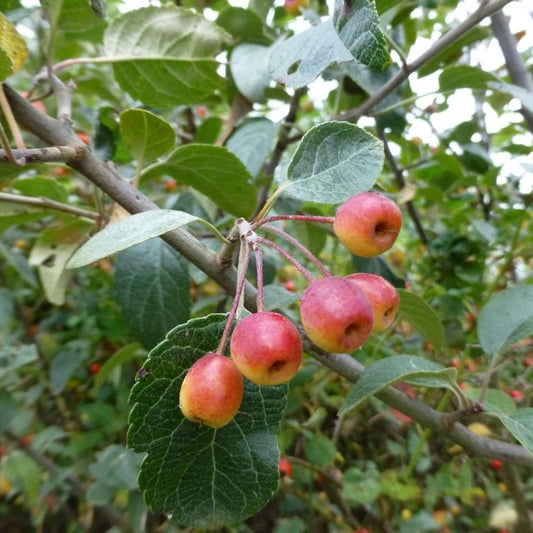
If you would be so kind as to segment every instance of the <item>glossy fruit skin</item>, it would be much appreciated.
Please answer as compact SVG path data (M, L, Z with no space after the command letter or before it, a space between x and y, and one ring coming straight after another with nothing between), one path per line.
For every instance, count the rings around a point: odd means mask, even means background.
M373 309L374 319L373 332L382 332L389 328L396 316L399 308L399 296L397 291L393 285L381 276L368 273L356 273L346 277L346 279L355 284L364 291L370 302Z
M358 348L366 341L372 330L374 321L372 307L370 302L364 292L354 284L344 278L332 276L313 281L307 288L302 297L300 309L301 322L307 334L313 343L324 350L336 353L343 352L350 352Z
M295 375L300 366L302 358L302 342L301 337L295 325L287 318L279 313L271 312L258 312L243 318L236 326L231 336L230 347L231 354L235 364L242 374L255 383L261 385L276 385L287 382Z
M179 398L179 406L184 416L189 420L215 428L219 428L227 424L233 419L241 404L244 390L243 378L232 359L221 354L207 353L191 366L182 383Z
M383 253L392 247L401 228L402 216L399 208L392 200L379 193L370 191L355 195L339 206L334 218L333 229L337 237L350 252L362 257L374 257Z

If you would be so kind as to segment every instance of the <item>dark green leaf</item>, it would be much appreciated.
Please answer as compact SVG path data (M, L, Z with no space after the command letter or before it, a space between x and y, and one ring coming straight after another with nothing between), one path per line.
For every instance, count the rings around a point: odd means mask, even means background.
M166 333L175 326L189 320L191 304L188 262L161 239L152 239L121 252L117 257L114 274L114 291L126 322L135 336L145 348L150 349L163 339Z
M182 525L200 528L215 528L241 521L264 506L277 488L279 455L277 447L277 434L287 392L287 386L259 387L246 380L243 403L235 418L227 425L217 430L185 420L178 406L178 400L181 383L189 367L205 353L216 350L228 315L210 315L189 322L172 330L164 341L153 349L131 393L132 408L128 436L128 445L136 451L148 453L141 466L139 484L146 502L152 511L169 513L174 521Z
M42 197L60 202L67 203L69 192L65 186L53 179L39 176L32 176L30 177L21 177L16 179L11 182L10 186L27 196Z
M90 343L86 340L82 339L77 339L68 343L55 354L50 366L50 387L53 394L60 394L69 380L80 366L82 362L89 358Z
M451 91L460 88L482 89L487 87L488 82L497 80L496 76L491 73L476 67L465 65L450 65L443 69L439 77L439 85L441 91Z

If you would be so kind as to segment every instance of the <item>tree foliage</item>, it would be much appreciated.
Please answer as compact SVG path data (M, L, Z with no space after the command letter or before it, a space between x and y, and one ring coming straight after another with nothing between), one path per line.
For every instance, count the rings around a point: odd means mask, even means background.
M0 530L179 531L192 528L240 531L302 531L531 531L533 447L533 251L531 145L533 140L532 21L519 1L491 0L473 5L469 1L300 0L298 14L271 0L251 0L236 8L227 1L154 3L138 9L121 0L76 0L28 2L5 0L0 17L0 408ZM186 370L205 353L225 349L234 319L264 308L281 312L299 324L299 299L313 277L373 272L389 280L400 292L399 314L389 331L372 334L363 347L350 354L326 354L305 337L303 366L287 386L259 386L246 379L242 407L231 422L218 430L184 419L177 401ZM339 203L371 188L394 200L403 210L403 228L393 248L374 259L354 256L338 242L329 224ZM488 49L503 52L501 62L487 61Z

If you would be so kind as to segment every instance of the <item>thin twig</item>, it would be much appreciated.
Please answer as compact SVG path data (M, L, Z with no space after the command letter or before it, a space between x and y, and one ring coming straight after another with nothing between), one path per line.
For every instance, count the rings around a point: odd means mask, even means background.
M49 147L29 149L21 149L11 150L11 154L16 158L24 160L26 164L30 163L53 162L67 162L71 160L79 159L83 154L83 150L81 150L77 147L69 146L52 146L54 147ZM5 163L13 163L10 159L10 154L4 150L0 150L0 164Z

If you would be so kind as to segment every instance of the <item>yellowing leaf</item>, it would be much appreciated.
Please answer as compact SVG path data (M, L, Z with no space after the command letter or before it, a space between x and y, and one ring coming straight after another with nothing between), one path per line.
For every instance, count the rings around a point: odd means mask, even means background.
M28 55L28 50L25 41L16 29L14 25L0 12L0 81L4 80L11 75L18 71L26 60Z

